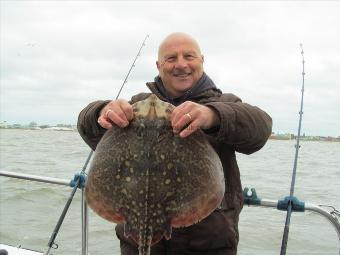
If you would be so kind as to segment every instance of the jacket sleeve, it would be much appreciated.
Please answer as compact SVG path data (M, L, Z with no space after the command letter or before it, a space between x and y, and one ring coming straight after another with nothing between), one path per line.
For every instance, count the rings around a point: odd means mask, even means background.
M235 151L246 154L250 154L260 149L264 146L270 135L272 130L272 119L268 114L259 108L242 102L241 99L232 94L222 94L219 99L213 102L205 103L205 105L210 107L217 112L220 118L220 125L214 134L216 137L217 141L227 144L234 148Z
M99 125L97 121L99 117L101 109L106 106L111 100L102 100L96 101L91 103L84 108L80 113L78 117L77 129L80 135L87 144L89 145L92 150L95 150L97 145L104 134L107 131ZM146 99L151 93L140 93L134 96L133 96L129 103L132 104L138 101Z
M106 129L102 128L98 123L97 121L101 110L106 104L110 102L111 101L108 100L104 101L96 101L91 103L82 110L79 115L78 118L77 128L80 135L83 139L90 147L93 150L95 150L98 143L106 131Z

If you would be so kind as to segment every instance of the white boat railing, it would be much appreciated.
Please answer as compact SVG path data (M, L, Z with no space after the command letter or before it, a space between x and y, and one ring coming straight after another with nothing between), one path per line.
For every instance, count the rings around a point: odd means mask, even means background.
M321 215L327 219L332 225L335 229L336 232L338 236L339 242L339 246L340 244L340 224L336 217L333 217L331 213L321 207L320 206L309 203L305 203L305 208L304 206L305 211L309 211L317 213ZM252 206L268 207L275 208L277 209L278 203L278 201L276 200L265 199L261 199L261 204L246 204Z
M70 180L55 178L50 177L33 175L29 174L20 173L5 171L0 171L0 176L2 176L20 179L28 180L46 183L61 185L65 186L69 186L70 184Z
M255 189L251 189L246 188L244 191L244 204L250 206L269 207L278 209L283 211L282 204L283 200L274 200L258 198ZM70 186L70 181L65 179L61 179L34 175L4 171L0 171L0 176L40 182L65 186ZM338 236L339 246L339 255L340 255L340 223L337 217L334 213L329 212L320 206L309 203L302 202L303 206L303 210L298 208L292 211L297 211L302 212L306 210L314 212L319 214L324 217L332 224L336 231ZM88 208L85 200L84 189L85 188L81 188L82 193L81 198L81 216L82 232L82 255L88 255L88 230L89 232L88 224ZM338 211L334 210L338 215Z
M331 206L326 206L333 209L333 212L330 212L322 208L321 206L310 203L307 203L300 201L295 197L287 197L282 200L277 200L263 199L258 197L254 188L250 189L245 187L243 194L244 200L244 205L265 207L269 207L285 211L287 210L287 204L288 202L292 203L293 207L293 212L300 212L309 211L317 213L322 216L326 218L332 225L334 227L338 237L339 244L338 249L339 255L340 255L340 223L339 219L340 215L340 212L335 209L335 208Z
M39 182L59 185L66 186L70 186L70 180L54 178L43 176L32 175L28 174L11 172L7 171L0 171L0 176L1 176L20 179ZM81 213L82 235L82 255L88 255L88 209L85 198L84 192L84 188L81 188L82 195L81 196ZM49 250L44 253L49 254L48 253Z

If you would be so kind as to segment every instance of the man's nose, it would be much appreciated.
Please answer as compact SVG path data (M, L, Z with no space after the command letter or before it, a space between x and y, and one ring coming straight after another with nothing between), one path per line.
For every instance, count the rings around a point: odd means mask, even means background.
M175 67L178 68L183 68L187 67L188 62L187 61L183 56L179 56L177 59Z

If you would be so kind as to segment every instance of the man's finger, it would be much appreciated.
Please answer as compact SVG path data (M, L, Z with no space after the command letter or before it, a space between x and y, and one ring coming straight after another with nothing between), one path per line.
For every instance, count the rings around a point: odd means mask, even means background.
M108 129L112 128L112 126L111 122L107 121L106 118L105 118L102 116L101 115L98 119L98 124L102 127L106 129Z
M172 114L171 119L171 125L174 127L179 124L180 124L183 117L183 115L184 115L191 112L193 108L193 105L191 104L186 104L186 102L182 104L175 108ZM191 101L190 103L192 103ZM184 127L183 125L182 127Z
M189 124L194 121L195 118L194 113L190 112L192 113L186 113L179 117L179 120L173 125L173 129L175 133L179 133L183 128Z
M119 113L116 112L112 110L110 112L109 109L106 113L106 116L107 120L110 120L115 124L120 127L126 127L129 123L127 119L126 118L125 114L120 110L118 110Z
M190 123L188 127L187 127L182 131L180 132L179 136L183 138L187 137L199 129L199 125L198 121L193 121L195 122Z
M133 112L132 104L131 106L128 102L124 101L125 102L122 102L121 106L120 106L122 110L126 117L127 121L131 121L133 118L134 115Z

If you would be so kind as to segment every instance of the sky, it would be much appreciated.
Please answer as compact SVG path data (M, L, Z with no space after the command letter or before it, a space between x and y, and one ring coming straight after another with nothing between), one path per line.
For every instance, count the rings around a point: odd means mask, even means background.
M0 65L1 85L0 122L27 124L34 120L39 125L76 124L79 112L89 103L95 100L115 98L145 37L149 36L120 96L126 99L139 92L148 92L145 82L152 81L158 73L155 63L159 44L169 33L180 31L192 35L199 43L205 59L204 66L205 71L223 92L236 94L245 102L260 107L272 116L274 133L297 133L298 127L302 80L302 56L299 44L303 44L305 60L305 86L302 127L302 135L340 136L340 14L340 2L333 1L166 1L8 1L0 0Z

